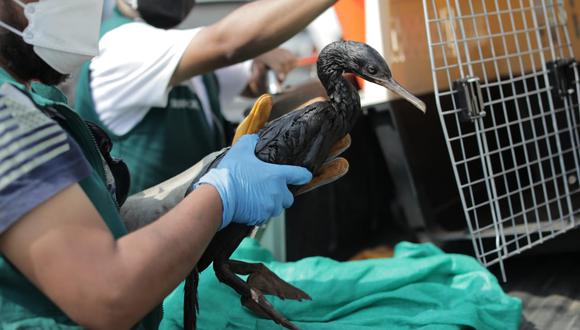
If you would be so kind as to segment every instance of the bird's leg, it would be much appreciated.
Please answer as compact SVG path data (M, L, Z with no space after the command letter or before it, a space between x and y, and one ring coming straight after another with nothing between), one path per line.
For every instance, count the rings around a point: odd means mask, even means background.
M249 275L247 282L250 287L259 289L264 294L276 296L282 299L300 300L311 300L310 296L306 293L283 280L261 263L250 263L234 260L228 260L231 271L239 275Z
M289 321L268 302L260 290L252 287L235 274L232 270L232 264L230 260L219 260L214 262L213 267L218 280L234 289L237 293L241 295L241 301L242 305L259 315L270 319L288 329L299 329ZM239 268L243 266L236 261L233 268Z

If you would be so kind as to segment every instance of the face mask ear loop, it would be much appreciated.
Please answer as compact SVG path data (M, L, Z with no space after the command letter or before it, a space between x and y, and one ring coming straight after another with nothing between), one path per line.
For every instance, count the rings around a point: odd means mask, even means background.
M24 9L26 7L26 3L25 5L21 0L13 0L13 2L14 2Z
M23 37L23 32L22 32L7 24L2 21L0 21L0 27L1 27L11 32L12 32L21 37Z
M23 37L23 32L18 30L2 21L0 21L0 27L1 27L22 37ZM13 0L15 3L24 9L26 8L26 5L20 0Z

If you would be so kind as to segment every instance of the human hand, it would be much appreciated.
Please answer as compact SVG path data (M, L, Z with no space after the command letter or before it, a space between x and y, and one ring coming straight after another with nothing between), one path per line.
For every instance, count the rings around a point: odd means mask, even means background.
M312 175L307 169L296 166L270 164L259 160L255 155L255 149L258 139L258 135L245 135L232 147L220 162L217 167L211 170L200 179L197 184L210 184L218 190L222 201L223 209L221 230L232 222L244 224L251 226L264 224L269 218L280 215L282 210L291 206L294 200L293 194L288 190L288 185L302 185L311 181Z
M248 83L248 92L254 96L261 94L267 91L266 73L271 69L275 74L279 82L283 82L286 78L289 72L296 68L297 64L297 57L287 50L281 48L277 48L255 58L252 65L252 73Z

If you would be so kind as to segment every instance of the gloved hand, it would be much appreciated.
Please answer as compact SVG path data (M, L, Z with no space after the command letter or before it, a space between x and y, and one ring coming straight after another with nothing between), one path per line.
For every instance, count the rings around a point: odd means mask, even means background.
M251 226L264 224L271 217L280 215L283 209L292 206L294 199L293 194L288 190L288 185L302 185L307 183L312 179L312 175L307 169L296 166L269 164L258 159L255 155L255 148L259 137L255 134L242 136L215 168L211 170L200 179L197 184L210 184L218 190L223 204L223 213L221 229L225 228L232 221Z

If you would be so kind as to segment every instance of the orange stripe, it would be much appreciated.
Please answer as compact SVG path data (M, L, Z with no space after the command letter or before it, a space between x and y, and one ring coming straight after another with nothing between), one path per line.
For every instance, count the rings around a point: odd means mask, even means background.
M340 0L333 6L337 15L343 31L343 39L348 40L352 40L362 42L366 42L365 7L365 0ZM364 80L357 77L357 79L359 86L364 87Z
M344 39L365 42L366 38L365 23L365 7L364 0L341 0L336 3L334 7L342 27Z
M299 58L297 62L297 66L300 67L305 66L312 65L316 64L318 57L319 56L311 56L307 57Z

